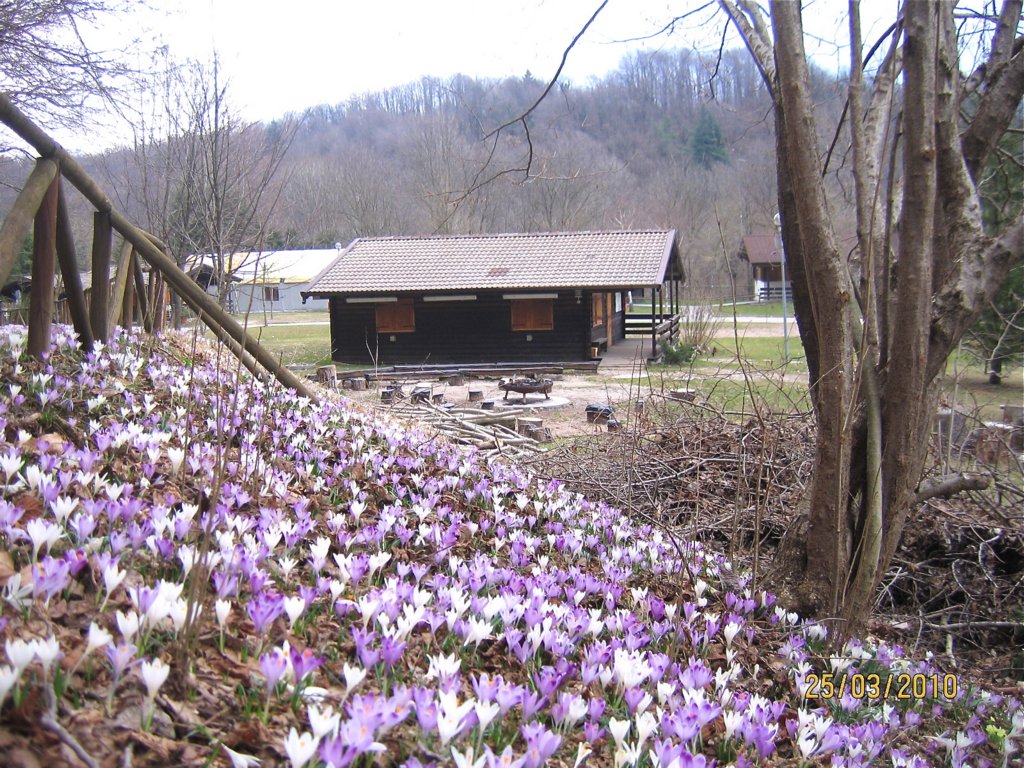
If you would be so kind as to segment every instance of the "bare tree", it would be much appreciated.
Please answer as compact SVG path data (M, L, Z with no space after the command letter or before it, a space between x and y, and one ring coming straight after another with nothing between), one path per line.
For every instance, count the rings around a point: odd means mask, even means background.
M159 52L154 76L139 93L133 121L134 140L130 153L111 155L104 164L110 186L125 198L118 202L166 245L180 267L190 271L216 294L222 306L229 305L232 274L248 268L262 244L283 183L281 166L297 129L298 121L290 118L268 126L241 120L231 107L228 86L221 79L215 54L210 66L194 61L177 63L164 52ZM181 303L175 296L172 302L175 326L180 325Z
M295 133L297 121L288 119L269 127L241 120L231 107L227 84L222 79L215 54L210 67L196 62L189 67L185 85L185 124L172 143L177 145L177 170L179 174L177 209L178 235L191 253L209 261L217 284L219 302L230 309L230 280L235 273L251 265L248 260L261 249L266 232L265 224L280 192L280 179L276 178Z
M129 6L122 0L4 0L0 5L0 91L5 92L19 108L31 115L45 112L48 123L79 124L83 117L83 107L88 98L97 95L110 96L115 81L127 72L123 62L118 60L117 52L100 52L91 47L86 38L95 25Z
M807 355L812 396L818 425L813 481L803 501L801 524L791 531L778 558L792 576L793 596L806 611L858 621L869 611L876 588L894 554L909 516L942 484L922 482L937 393L937 375L964 332L992 297L1024 242L1024 221L1020 216L991 237L983 231L978 194L978 173L1020 108L1024 84L1024 39L1019 35L1021 0L1004 0L1000 14L957 20L954 2L908 2L878 49L881 60L870 80L865 75L858 2L849 3L851 51L847 120L856 200L857 248L851 255L841 250L823 180L828 157L819 147L799 3L772 0L769 13L750 0L718 0L744 40L772 96L775 115L779 208L797 319ZM960 73L961 52L980 47L979 38L959 48L957 34L966 30L987 34L987 56L973 71Z

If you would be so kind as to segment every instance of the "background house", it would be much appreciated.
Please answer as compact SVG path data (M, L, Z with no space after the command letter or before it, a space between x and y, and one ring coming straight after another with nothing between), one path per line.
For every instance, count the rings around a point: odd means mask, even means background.
M674 229L637 231L583 232L371 238L354 240L302 294L329 300L333 360L350 362L407 363L566 361L589 359L624 339L627 292L645 287L660 290L667 282L676 287L683 277ZM674 310L677 296L673 290L670 301Z
M228 284L225 306L232 312L271 317L275 312L326 310L326 302L318 299L304 301L302 293L309 288L311 281L340 253L340 244L337 248L326 249L243 252L232 255L227 261ZM186 270L199 285L212 295L218 295L218 282L212 257L191 258Z
M285 250L244 254L237 257L238 267L232 271L234 281L233 285L237 311L255 314L317 310L326 310L326 302L320 299L304 300L302 294L310 287L311 281L337 257L340 251L340 243L338 248L307 250Z
M739 256L750 264L753 286L753 293L755 300L762 301L777 300L782 298L782 257L780 240L774 232L744 235ZM787 296L791 294L791 286L787 291ZM787 274L787 283L791 282Z

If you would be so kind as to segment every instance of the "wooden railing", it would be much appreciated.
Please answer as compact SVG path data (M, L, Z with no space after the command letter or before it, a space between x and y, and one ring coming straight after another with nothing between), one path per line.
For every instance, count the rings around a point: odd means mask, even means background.
M636 313L625 315L625 338L650 338L653 328L655 337L659 343L667 341L675 342L678 338L680 329L680 318L679 314Z
M255 376L268 371L286 386L305 396L312 396L305 384L256 341L220 305L180 269L159 239L137 227L114 207L110 199L68 152L23 114L5 94L0 94L0 120L40 154L35 166L0 228L0 285L5 283L31 227L33 234L32 279L27 321L28 333L26 352L39 359L50 346L55 301L55 287L58 265L64 287L69 317L83 348L90 348L96 340L106 340L115 324L131 326L139 314L147 331L159 331L163 316L164 284L174 291ZM95 208L91 258L93 282L88 302L83 291L67 205L64 178ZM122 238L119 258L114 264L112 244L115 230ZM150 265L150 285L145 282L140 258Z

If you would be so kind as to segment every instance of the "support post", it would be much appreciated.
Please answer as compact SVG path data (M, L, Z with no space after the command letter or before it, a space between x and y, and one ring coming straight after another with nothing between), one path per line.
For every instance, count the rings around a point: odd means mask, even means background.
M651 319L651 359L657 358L657 314L655 310L656 302L656 298L655 293L660 291L660 288L652 286L650 307Z
M165 327L166 313L166 298L167 292L161 271L153 268L150 272L150 280L152 295L151 306L153 307L154 327L154 333L162 333Z
M110 285L110 277L109 273L112 251L112 231L109 213L97 212L94 215L94 229L92 251L92 285L90 299L90 315L91 325L95 339L105 342L109 337L108 308Z
M25 239L29 233L35 215L51 183L57 174L58 167L54 161L47 159L39 159L26 181L13 206L0 227L0 285L5 284L18 257Z
M66 196L59 174L56 179L58 188L56 232L56 252L71 320L82 346L86 350L92 349L93 335L90 322L89 313L84 294L76 256L75 247L67 205Z
M120 256L115 275L112 291L109 300L107 323L108 332L112 332L123 314L126 289L132 250L132 245L129 241L125 240L122 246Z
M39 359L49 349L54 303L55 271L56 265L56 236L58 197L58 183L55 175L51 180L34 219L34 232L31 293L29 313L27 346L26 350L29 356Z
M133 264L138 260L134 249L130 249L126 269L125 282L120 315L120 325L127 330L131 330L134 324L136 303L135 300L135 288L133 276Z
M138 258L133 258L132 264L132 268L136 301L138 306L144 329L147 333L153 332L153 321L149 309L150 304L148 300L146 285L140 262Z

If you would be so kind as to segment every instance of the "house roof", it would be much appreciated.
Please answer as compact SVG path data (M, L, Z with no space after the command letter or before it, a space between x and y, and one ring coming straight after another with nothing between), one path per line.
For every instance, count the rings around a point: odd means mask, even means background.
M679 259L674 230L574 232L366 238L355 240L316 278L305 295L326 295L383 292L411 293L428 291L506 289L626 288L662 284L672 258Z
M300 284L309 282L318 275L333 261L338 257L339 250L335 248L321 249L269 251L236 254L233 261L239 265L234 272L237 281L243 284L253 283L257 284L270 283Z
M743 235L743 249L741 253L751 265L763 264L772 265L781 263L777 238L775 234L762 234Z
M339 248L324 249L264 251L242 251L226 257L228 271L231 275L231 282L238 284L300 284L307 283L323 271L338 256ZM205 271L215 272L215 261L212 255L190 255L187 260L186 270L195 277Z

